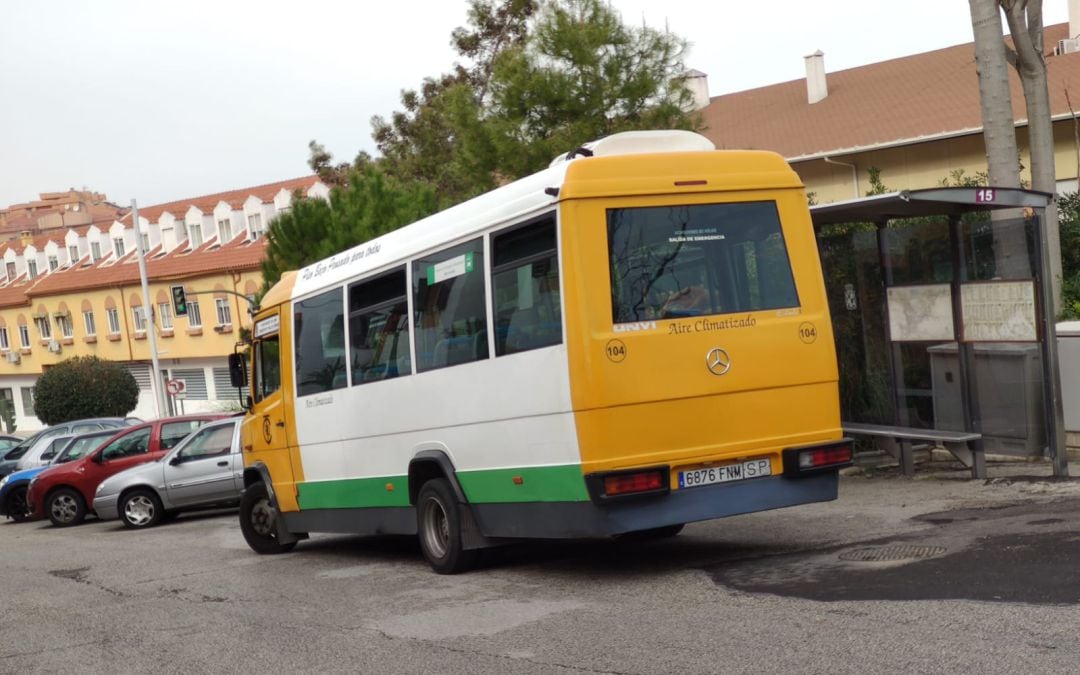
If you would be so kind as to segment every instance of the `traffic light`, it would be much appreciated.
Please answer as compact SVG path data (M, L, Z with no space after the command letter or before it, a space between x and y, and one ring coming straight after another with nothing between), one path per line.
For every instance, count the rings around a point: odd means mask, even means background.
M171 289L174 313L177 316L187 316L187 311L186 292L184 286L180 285L173 285Z

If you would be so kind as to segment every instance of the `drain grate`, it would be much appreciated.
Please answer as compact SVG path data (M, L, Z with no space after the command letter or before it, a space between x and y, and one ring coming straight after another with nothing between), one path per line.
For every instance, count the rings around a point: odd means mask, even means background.
M947 549L939 546L899 545L863 548L845 552L839 555L840 560L863 562L877 562L896 561L931 558L945 553Z

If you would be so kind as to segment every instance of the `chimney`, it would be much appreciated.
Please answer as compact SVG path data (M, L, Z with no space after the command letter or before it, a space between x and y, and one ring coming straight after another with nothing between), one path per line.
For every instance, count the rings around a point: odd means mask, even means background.
M828 95L828 93L824 63L824 54L819 50L811 54L804 57L806 66L808 103L813 104L825 99Z
M684 82L687 89L692 94L692 100L690 104L690 112L703 109L709 105L710 101L707 74L697 70L691 69L686 72L684 78Z
M33 242L33 233L28 230L24 230L19 233L20 241L21 245L25 247Z

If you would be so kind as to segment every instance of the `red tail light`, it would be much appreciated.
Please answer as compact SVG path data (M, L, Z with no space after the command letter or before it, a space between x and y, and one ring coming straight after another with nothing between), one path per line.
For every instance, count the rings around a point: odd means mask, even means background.
M603 482L605 496L612 496L660 490L666 488L662 471L654 471L606 476Z
M799 448L790 448L783 451L784 474L790 477L821 471L833 470L852 465L853 458L853 447L850 439L844 439L840 441L822 446Z

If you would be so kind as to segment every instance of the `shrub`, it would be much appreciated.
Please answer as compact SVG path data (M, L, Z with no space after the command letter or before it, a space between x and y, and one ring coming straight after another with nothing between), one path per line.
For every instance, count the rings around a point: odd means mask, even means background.
M132 374L118 363L89 356L68 359L45 371L37 381L35 389L35 414L44 424L51 425L87 417L124 416L137 406L139 388Z

